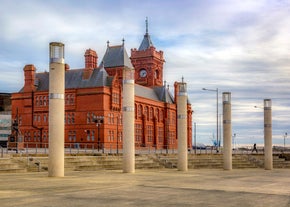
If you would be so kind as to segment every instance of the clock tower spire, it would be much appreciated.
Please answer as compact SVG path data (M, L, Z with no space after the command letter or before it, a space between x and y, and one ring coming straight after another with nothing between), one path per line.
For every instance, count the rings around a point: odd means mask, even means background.
M146 18L146 32L140 45L137 51L137 48L131 49L131 62L135 69L135 83L138 84L145 86L151 87L156 86L162 86L163 82L163 64L165 61L163 57L163 51L157 51L152 42L148 31L148 18Z

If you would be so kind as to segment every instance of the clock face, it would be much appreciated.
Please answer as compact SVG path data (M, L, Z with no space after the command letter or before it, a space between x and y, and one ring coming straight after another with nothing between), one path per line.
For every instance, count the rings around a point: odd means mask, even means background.
M147 75L147 71L144 69L140 70L140 74L139 72L140 76L141 77L146 77Z

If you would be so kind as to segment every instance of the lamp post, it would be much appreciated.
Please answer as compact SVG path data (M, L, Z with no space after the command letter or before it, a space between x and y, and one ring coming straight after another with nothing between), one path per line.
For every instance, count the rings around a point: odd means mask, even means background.
M285 132L284 137L284 152L286 148L285 147L286 142L285 141L287 137L287 132Z
M96 125L98 128L98 152L100 149L100 126L103 122L104 120L104 116L95 116L94 115L93 120L96 124Z
M219 91L218 93L218 88L216 89L212 89L202 88L202 90L211 91L216 92L216 133L217 149L216 149L218 153L219 151L219 147L218 149L219 145L219 135L218 131L219 133L218 124L218 119L219 121L218 112L219 112L218 109L218 95Z

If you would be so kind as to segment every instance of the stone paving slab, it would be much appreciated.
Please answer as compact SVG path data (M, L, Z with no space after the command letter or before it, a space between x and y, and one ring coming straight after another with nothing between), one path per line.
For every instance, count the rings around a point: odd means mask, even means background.
M88 207L119 206L123 207L132 206L165 206L169 207L178 206L221 206L225 207L232 206L243 206L248 207L255 206L272 207L276 206L283 207L290 206L290 169L276 169L269 171L261 169L246 169L227 171L214 169L210 170L190 170L187 172L180 172L174 169L163 169L161 170L138 170L133 174L122 173L122 171L95 171L67 172L65 178L55 178L47 177L47 172L42 173L0 174L1 179L0 192L0 206L3 207L40 207L77 207L83 206Z

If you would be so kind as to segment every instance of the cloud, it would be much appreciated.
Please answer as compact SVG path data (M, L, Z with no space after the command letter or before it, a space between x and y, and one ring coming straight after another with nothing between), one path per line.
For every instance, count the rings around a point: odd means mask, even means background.
M250 0L236 1L229 0L181 1L170 0L166 1L135 1L131 0L97 1L70 0L56 1L40 1L36 0L16 1L2 0L0 11L0 23L1 27L0 42L0 69L1 73L0 82L1 90L9 92L19 91L23 84L23 68L25 64L34 64L40 72L48 69L48 46L50 41L60 41L65 43L65 59L71 68L84 68L84 53L86 49L91 48L97 51L100 61L106 49L107 40L113 45L121 44L124 37L128 54L131 48L138 48L145 32L145 16L149 17L149 32L157 50L163 50L166 61L164 68L164 78L172 88L174 81L180 80L183 75L188 85L189 98L195 111L193 120L198 126L198 137L210 144L216 125L216 105L215 93L201 91L203 87L214 89L219 88L219 113L222 113L221 94L224 90L232 92L233 116L233 129L236 133L239 140L245 143L255 141L256 136L259 142L263 136L263 127L262 111L258 112L253 106L263 104L263 98L273 98L273 135L274 143L281 141L278 135L290 129L289 123L290 101L289 93L290 61L289 57L290 45L289 33L290 3L285 0L262 0L254 1Z

